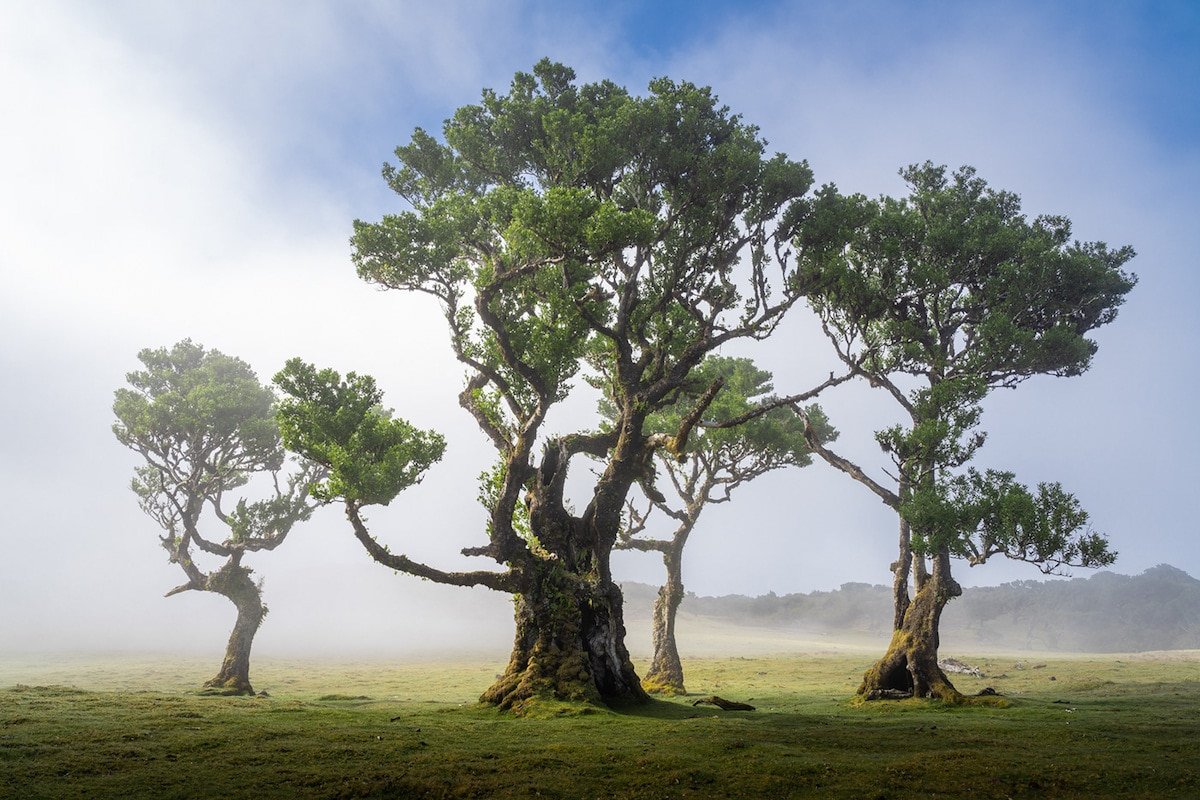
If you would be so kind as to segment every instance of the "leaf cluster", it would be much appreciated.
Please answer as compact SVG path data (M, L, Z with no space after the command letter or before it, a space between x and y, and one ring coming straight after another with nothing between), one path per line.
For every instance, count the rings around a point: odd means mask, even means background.
M649 429L669 433L678 430L685 417L690 415L707 388L717 381L721 381L721 388L708 404L704 414L706 422L719 424L740 417L775 398L771 372L757 368L749 358L709 356L691 374L680 390L674 403L652 415L646 424ZM699 426L690 434L685 453L699 453L712 462L739 463L749 458L785 465L806 466L811 463L811 451L806 440L803 418L787 407L779 407L732 427ZM821 441L833 441L837 434L818 405L812 404L804 410Z
M279 484L285 456L274 414L275 397L244 361L201 346L186 339L169 348L145 349L138 354L145 368L128 374L129 387L115 391L113 430L119 441L142 455L146 463L136 468L131 485L143 510L167 532L161 540L173 560L181 563L192 581L181 588L200 588L206 578L191 561L190 548L193 543L207 552L232 559L227 566L235 565L244 552L276 548L297 522L310 518L313 508L305 499L305 485L320 474L319 466L308 462L290 476L285 491ZM275 484L273 496L252 502L240 497L229 514L222 508L225 494L246 484L251 474L269 472ZM199 529L200 516L208 506L229 530L223 541L206 539Z
M544 59L529 73L517 73L506 95L487 90L478 104L461 107L445 124L441 140L420 129L396 152L397 164L384 167L384 178L411 208L375 223L355 222L354 260L361 278L387 287L428 292L441 300L446 310L455 354L488 384L494 401L472 409L497 443L506 443L547 405L561 399L585 361L623 388L613 396L637 395L666 377L678 381L730 327L746 326L737 335L762 335L784 306L770 307L771 287L763 271L771 242L786 243L792 228L779 235L767 229L768 223L797 224L790 209L811 185L810 169L781 155L767 159L756 130L718 104L709 89L661 78L652 81L646 97L635 97L609 81L578 85L571 69ZM737 289L735 275L747 253L759 272L748 297Z
M972 565L982 563L995 554L1035 564L1045 573L1055 573L1065 566L1098 567L1111 564L1118 554L1109 550L1106 538L1088 527L1088 515L1075 496L1065 491L1059 483L1039 483L1035 491L1016 481L1012 472L969 470L965 473L921 488L901 508L901 512L914 528L913 547L920 552L931 553L945 546L954 555L967 559Z
M358 505L387 505L400 491L420 481L425 471L443 456L445 439L437 432L418 429L380 406L382 394L372 377L351 372L344 377L332 369L319 369L294 357L275 377L275 382L285 395L278 405L279 428L286 446L328 469L328 478L310 487L313 497L326 502L338 499Z
M1010 386L1035 374L1076 375L1086 370L1097 347L1085 334L1111 321L1137 278L1121 269L1135 254L1129 246L1111 249L1105 243L1072 241L1070 221L1061 216L1040 216L1030 221L1022 214L1019 196L991 188L968 166L947 175L947 168L927 162L900 171L910 190L908 197L871 200L860 195L839 197L831 186L823 190L840 213L834 216L845 247L841 257L805 265L803 280L813 306L840 339L862 347L865 371L873 374L904 373L937 379L953 376L975 377L990 385Z
M274 395L260 384L255 374L244 361L184 340L169 348L143 349L138 356L145 368L126 375L131 388L116 389L113 410L117 419L112 428L119 442L142 454L165 482L187 487L200 495L213 495L244 485L252 472L278 470L285 459L273 413ZM162 489L162 485L147 477L134 484L140 498Z

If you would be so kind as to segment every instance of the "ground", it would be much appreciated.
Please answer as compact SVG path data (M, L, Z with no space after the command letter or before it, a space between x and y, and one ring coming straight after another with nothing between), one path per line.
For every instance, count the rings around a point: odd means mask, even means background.
M0 798L138 797L729 797L999 798L1036 797L1198 797L1200 785L1200 652L1124 656L954 655L982 668L987 677L954 676L965 693L992 685L1006 697L1002 706L954 707L920 701L862 703L852 694L872 654L844 651L743 658L704 657L687 660L690 695L621 711L562 704L543 707L540 719L515 718L474 702L503 666L502 660L457 658L454 662L344 663L258 659L254 681L269 697L203 697L193 692L210 664L202 659L0 659ZM755 712L725 712L689 703L710 694L755 704Z

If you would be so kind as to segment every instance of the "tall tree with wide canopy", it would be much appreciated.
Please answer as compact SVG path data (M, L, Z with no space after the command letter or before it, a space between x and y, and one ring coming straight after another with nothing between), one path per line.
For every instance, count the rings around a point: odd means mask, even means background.
M188 580L165 594L169 597L189 590L214 592L228 598L238 610L220 671L204 685L227 694L253 694L249 671L252 642L267 611L260 584L242 561L246 553L276 549L297 523L309 519L315 506L306 498L308 484L322 476L324 470L312 462L284 476L285 458L274 416L274 396L244 361L184 340L169 348L143 349L138 356L145 368L127 374L129 387L115 390L113 431L119 441L142 456L146 463L136 468L131 486L142 508L165 532L159 540ZM251 502L228 496L259 473L269 474L274 488L268 498ZM197 550L225 560L218 568L206 572L196 563ZM219 539L200 532L207 508L223 533Z
M975 565L998 553L1028 561L1050 573L1065 565L1100 566L1113 560L1102 538L1086 531L1086 517L1075 499L1054 484L1031 491L1003 472L962 472L986 438L977 428L983 399L994 388L1010 388L1035 375L1076 376L1087 369L1098 345L1085 334L1112 321L1136 279L1121 268L1134 254L1131 248L1072 241L1070 221L1060 216L1024 217L1017 195L992 189L967 166L953 173L927 162L900 171L911 192L904 199L839 196L833 186L819 192L829 216L824 230L839 230L838 257L806 263L804 280L809 299L841 361L894 399L907 421L877 432L876 439L891 462L891 486L809 437L814 452L867 487L900 515L899 557L894 564L894 636L886 656L866 674L860 693L891 689L949 698L959 696L937 664L938 622L946 601L962 592L951 574L951 557L964 557Z
M691 434L682 459L658 449L655 454L655 479L665 475L667 481L645 479L641 482L649 503L643 511L630 502L625 526L615 548L660 553L667 573L653 607L652 628L653 657L642 684L650 693L686 694L682 665L675 636L676 613L683 600L682 557L686 545L706 506L728 502L736 488L772 471L791 466L807 466L812 461L803 421L790 408L778 407L731 427L718 427L725 421L743 418L761 408L773 393L772 375L745 358L710 356L693 373L691 393L685 386L675 404L651 416L647 427L662 431L676 431L695 404L699 392L719 381L722 386L706 410L704 423ZM821 443L837 438L818 405L804 407L804 415ZM668 538L651 538L645 533L657 515L671 520L675 527ZM605 403L603 410L609 411L612 405Z
M508 709L538 696L613 701L646 698L625 648L621 593L610 575L610 560L630 486L646 473L656 449L683 454L690 432L720 386L709 386L672 433L646 428L650 415L675 403L690 375L707 354L736 339L761 339L771 333L800 296L794 279L798 257L790 241L815 211L803 198L812 184L810 169L781 155L768 158L755 130L719 105L708 89L664 79L652 80L646 97L636 97L608 81L577 86L572 69L543 59L530 74L517 73L507 95L485 90L481 103L462 107L445 123L442 141L418 128L383 175L410 208L374 223L355 222L354 258L360 277L384 288L425 293L438 301L445 315L452 352L467 372L460 400L499 455L483 493L488 507L487 543L463 552L492 559L504 569L448 574L369 548L381 563L447 583L485 586L517 594L515 643L509 667L482 699ZM603 430L547 431L546 417L568 394L586 365L605 382L615 410L614 423ZM585 506L576 512L563 498L570 461L583 453L604 461ZM370 499L343 496L354 530L368 531L361 512ZM293 445L309 453L301 434Z

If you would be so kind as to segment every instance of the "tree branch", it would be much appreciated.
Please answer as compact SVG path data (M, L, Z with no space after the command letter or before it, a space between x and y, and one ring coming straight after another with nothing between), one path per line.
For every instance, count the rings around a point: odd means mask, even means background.
M815 397L825 390L849 381L856 375L855 371L850 371L842 375L836 377L831 372L829 378L817 386L804 392L780 398L775 398L765 401L751 410L729 420L719 422L699 421L701 427L713 429L727 429L746 423L778 408L787 406L798 408L799 404Z
M802 408L797 404L792 408L799 417L805 422L805 437L810 449L819 455L832 466L844 472L864 485L874 493L886 504L895 510L899 511L900 501L898 495L880 484L868 476L861 468L844 458L832 452L821 443Z
M454 572L446 572L413 560L403 555L393 554L375 540L368 530L356 504L348 501L345 505L347 518L350 522L357 538L374 560L388 567L440 583L461 586L470 586L481 585L499 591L511 593L518 591L518 584L514 571L499 573L488 571Z

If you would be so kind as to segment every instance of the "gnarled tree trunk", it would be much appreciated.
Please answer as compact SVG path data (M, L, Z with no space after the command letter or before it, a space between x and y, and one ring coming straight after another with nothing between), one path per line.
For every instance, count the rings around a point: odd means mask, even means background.
M483 694L480 701L519 712L537 698L606 703L646 699L625 647L621 589L615 585L569 573L553 561L542 563L534 580L516 599L516 635L507 671Z
M932 571L927 575L919 575L916 592L904 613L901 625L895 630L887 652L865 675L857 693L871 699L889 692L911 692L912 696L957 701L963 698L938 665L939 627L941 613L949 599L961 595L962 590L950 574L949 554L944 551L935 558Z
M205 683L205 687L229 694L255 694L249 679L249 661L253 640L266 613L259 588L250 577L251 570L236 563L229 563L208 577L206 589L221 594L229 599L237 608L238 616L228 641L223 662L217 675Z
M652 627L653 658L649 669L642 683L644 689L652 693L671 694L686 694L682 666L675 639L675 625L678 609L685 594L681 576L681 561L682 547L676 547L662 554L667 571L666 583L660 588L654 605Z

